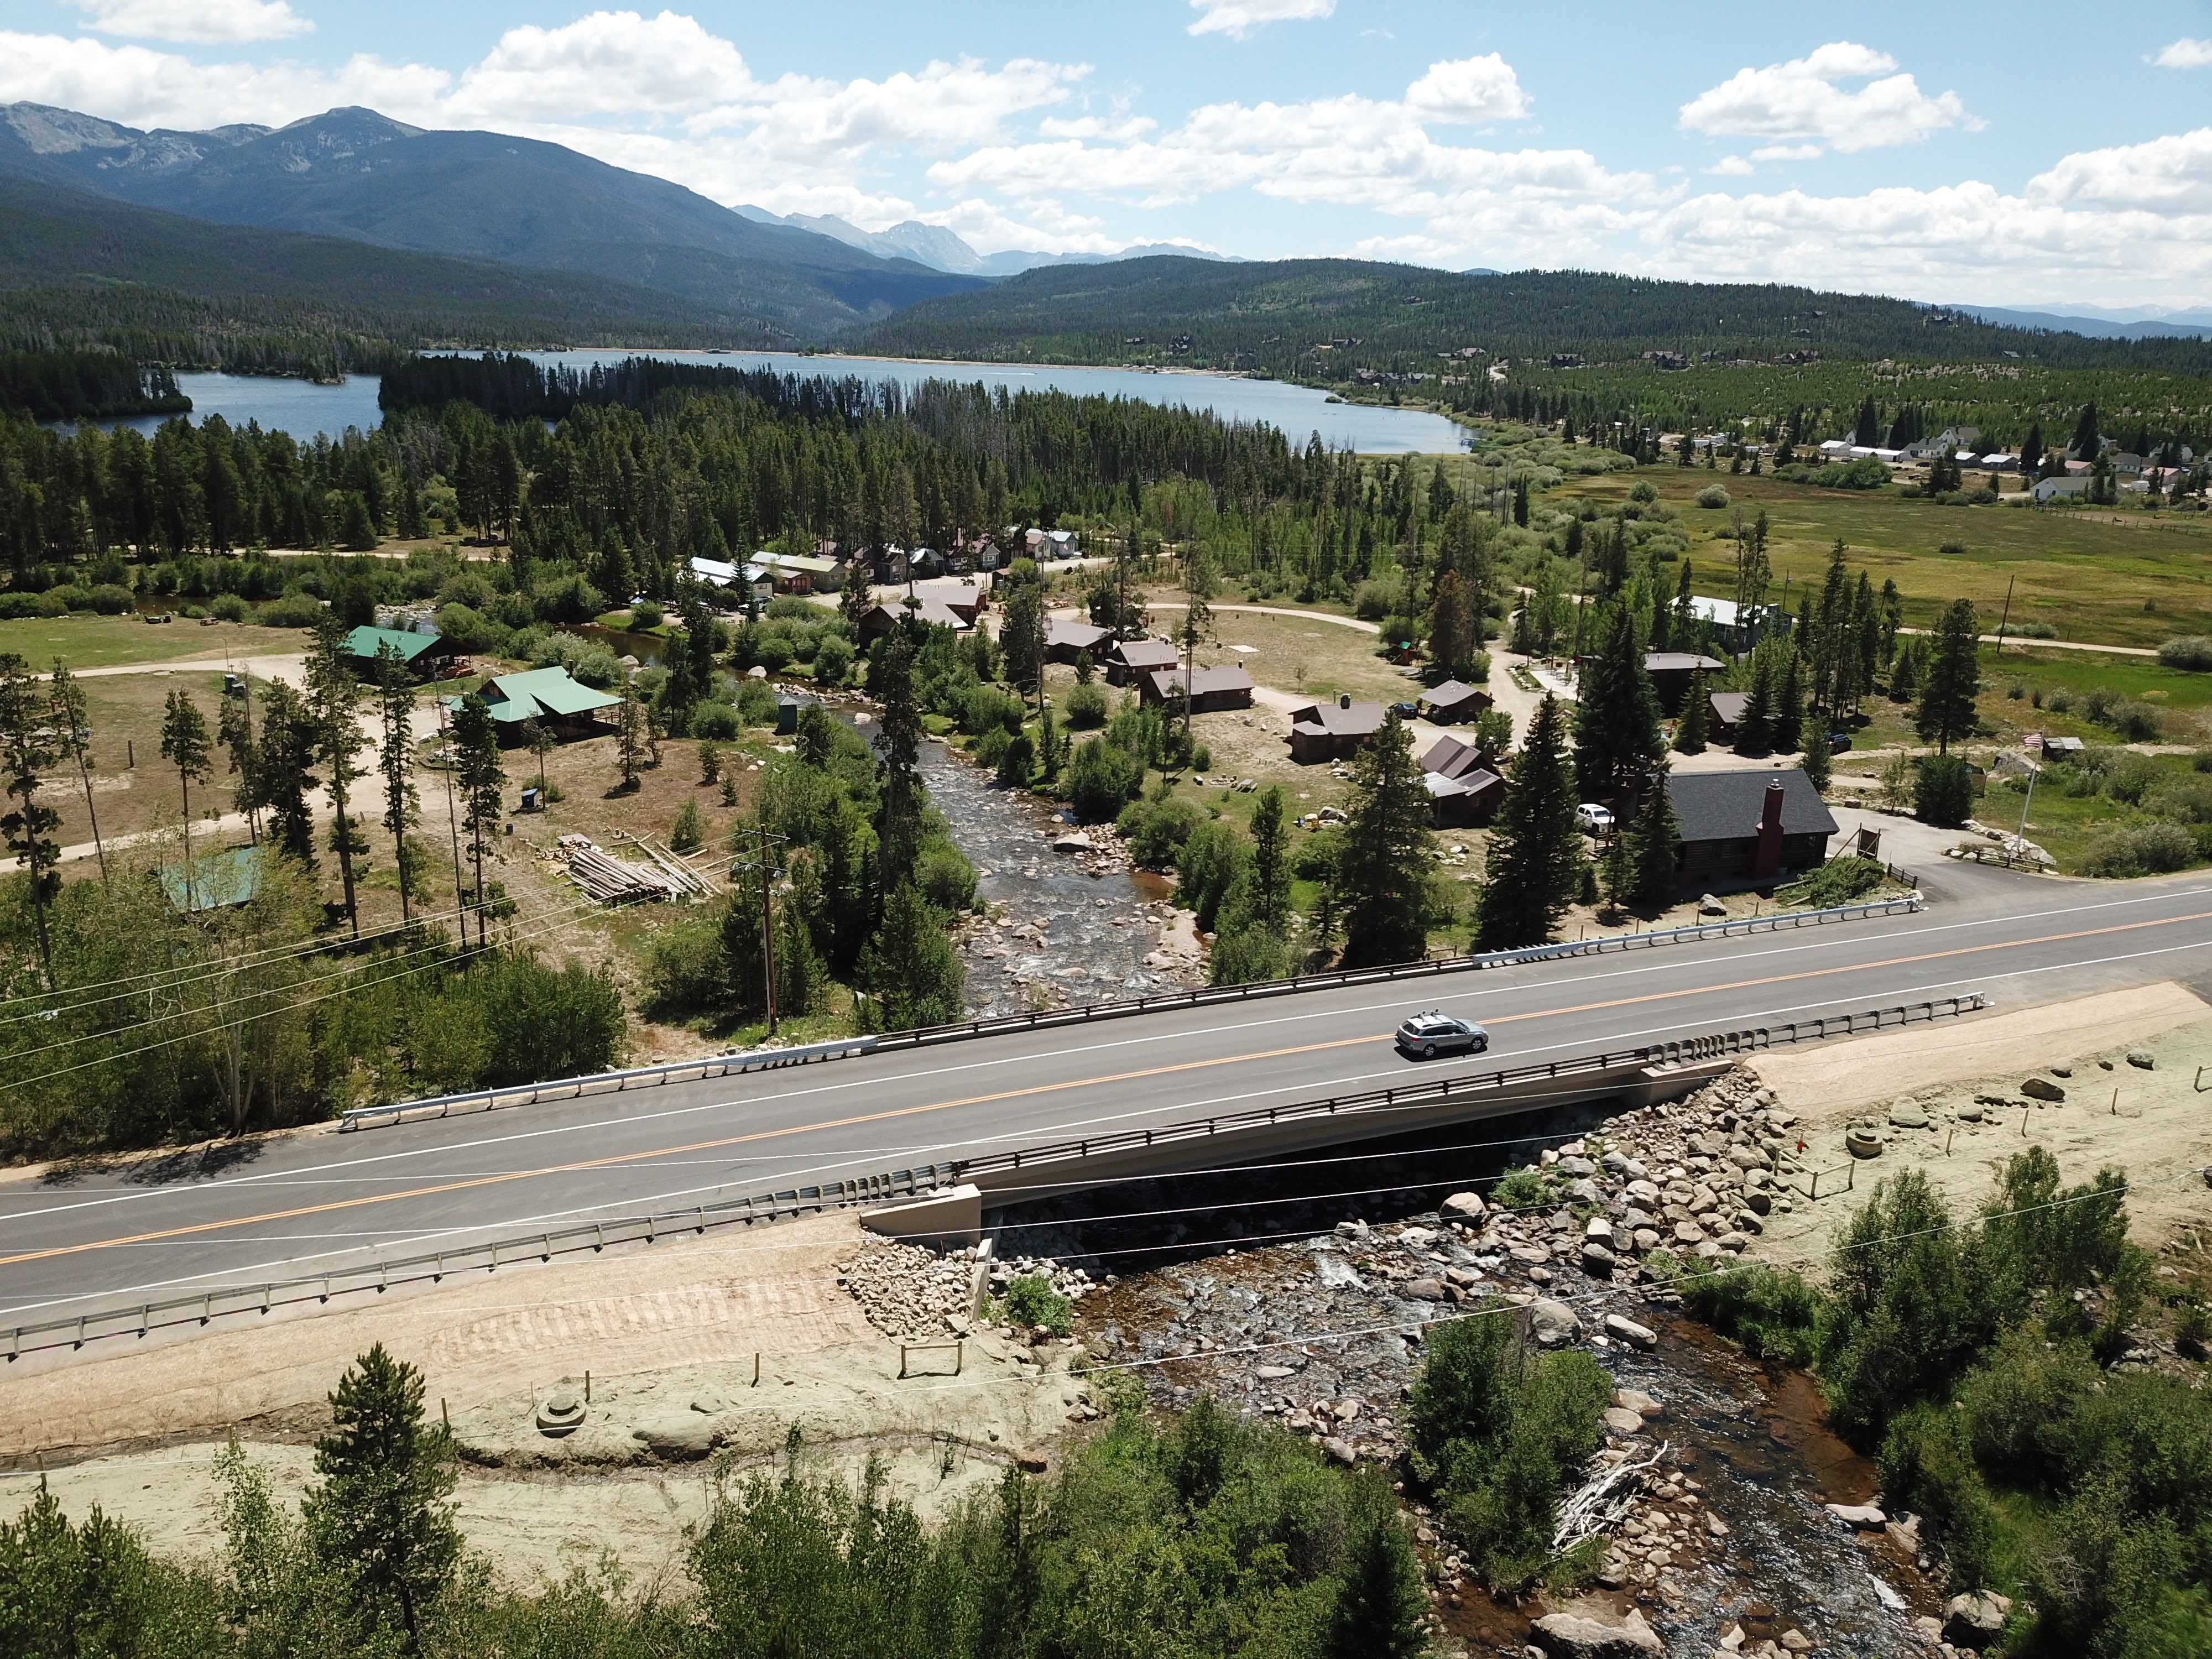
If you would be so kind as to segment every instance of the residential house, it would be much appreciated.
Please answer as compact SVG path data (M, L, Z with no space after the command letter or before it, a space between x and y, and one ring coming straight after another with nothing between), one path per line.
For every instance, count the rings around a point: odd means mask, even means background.
M2087 471L2063 477L2056 477L2037 480L2033 489L2033 498L2038 504L2058 498L2081 495L2087 493L2092 482L2091 476Z
M1251 708L1253 702L1253 683L1243 666L1204 667L1194 665L1188 672L1190 712L1196 714ZM1186 671L1179 666L1149 672L1138 683L1140 699L1145 703L1180 706L1186 691Z
M870 643L893 632L909 609L902 599L894 604L876 604L862 615L859 626L863 643ZM936 599L921 599L918 596L913 613L925 625L948 627L957 633L967 633L973 629L973 615L952 609Z
M501 742L520 741L523 723L532 720L564 736L589 736L606 728L599 715L621 705L622 696L591 688L574 679L565 666L555 665L500 676L488 682L481 693L497 726ZM460 699L449 699L449 707L458 708Z
M1749 699L1747 691L1716 690L1708 692L1708 740L1717 745L1725 746L1733 743Z
M1095 664L1104 656L1111 638L1111 630L1074 617L1049 619L1047 624L1046 656L1048 662L1073 665L1079 654L1088 653Z
M1771 604L1740 609L1733 600L1693 596L1690 608L1694 619L1711 627L1713 642L1735 655L1747 654L1766 634L1790 631L1795 620L1779 605Z
M1645 671L1668 716L1678 714L1686 699L1692 677L1701 670L1709 676L1724 670L1726 664L1698 653L1679 652L1646 652Z
M1486 823L1504 798L1504 783L1494 769L1495 759L1474 744L1450 735L1440 736L1419 758L1431 805L1433 822L1439 827L1464 827Z
M1381 702L1355 702L1347 693L1329 702L1319 702L1292 711L1290 739L1292 759L1301 764L1347 759L1372 740L1384 721L1387 710Z
M344 645L349 668L362 678L374 679L380 676L379 657L386 646L398 653L410 676L421 681L444 677L453 666L458 654L453 642L439 635L359 625L349 632Z
M1677 884L1686 890L1711 890L1725 885L1759 885L1816 867L1826 860L1828 843L1839 827L1802 770L1794 768L1668 774L1667 786L1680 828Z
M1418 705L1423 715L1438 724L1449 724L1470 720L1491 708L1494 700L1488 692L1452 679L1428 690L1419 697Z
M1146 639L1114 641L1109 647L1105 661L1105 674L1109 684L1118 686L1135 685L1143 675L1174 665L1179 659L1175 647L1168 641Z

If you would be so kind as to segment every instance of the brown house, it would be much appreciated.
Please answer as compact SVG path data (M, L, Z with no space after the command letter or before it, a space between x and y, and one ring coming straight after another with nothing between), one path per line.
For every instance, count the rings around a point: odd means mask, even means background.
M1292 711L1290 739L1293 761L1302 764L1349 758L1372 739L1383 723L1387 710L1381 702L1356 702L1346 693L1332 702L1321 702Z
M1724 745L1733 742L1748 702L1748 693L1739 691L1715 691L1708 693L1708 737L1711 741Z
M1475 746L1448 734L1439 738L1419 758L1431 803L1433 820L1438 828L1468 826L1486 823L1502 801L1504 782L1492 769L1492 760Z
M1179 659L1175 647L1168 641L1146 639L1119 641L1110 645L1105 661L1105 676L1109 684L1122 686L1136 685L1143 675L1176 665Z
M1710 675L1723 671L1725 664L1698 653L1672 652L1646 652L1645 671L1668 716L1678 715L1686 698L1692 677L1700 670Z
M876 604L863 615L859 626L864 642L871 642L894 631L907 611L902 601L896 606ZM957 633L969 632L973 625L973 615L965 615L933 599L923 599L914 614L927 625L949 627Z
M1455 680L1448 680L1422 694L1418 704L1428 719L1441 725L1471 720L1489 709L1494 702L1490 694L1478 688L1464 684Z
M1838 825L1802 769L1795 768L1668 775L1667 786L1680 828L1677 884L1686 890L1712 890L1724 885L1758 885L1821 866Z
M1079 654L1088 653L1096 663L1104 653L1111 640L1111 630L1082 621L1070 618L1051 620L1047 623L1046 657L1048 662L1073 665Z
M1211 667L1194 666L1188 672L1190 713L1206 713L1251 708L1253 702L1253 682L1242 666ZM1186 690L1186 672L1181 666L1149 672L1137 684L1141 701L1148 704L1180 704Z

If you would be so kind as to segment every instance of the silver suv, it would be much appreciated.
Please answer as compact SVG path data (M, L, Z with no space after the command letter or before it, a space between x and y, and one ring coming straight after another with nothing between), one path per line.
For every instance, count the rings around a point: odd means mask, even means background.
M1435 1010L1414 1015L1403 1022L1395 1033L1395 1046L1401 1053L1425 1060L1452 1053L1480 1054L1489 1046L1488 1033L1480 1025Z

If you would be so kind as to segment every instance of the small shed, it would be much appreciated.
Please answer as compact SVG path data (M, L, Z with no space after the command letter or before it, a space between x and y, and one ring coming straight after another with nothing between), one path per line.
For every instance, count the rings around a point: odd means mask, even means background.
M1046 656L1048 662L1073 665L1079 654L1088 653L1095 663L1103 656L1111 641L1111 630L1073 617L1048 620L1046 638Z
M1176 665L1178 655L1173 644L1164 641L1144 639L1115 641L1109 647L1105 663L1105 676L1109 684L1122 686L1136 685L1144 675Z
M349 668L362 678L373 680L379 677L378 658L386 645L397 652L410 673L417 679L430 679L453 665L457 653L453 641L439 635L363 625L352 629L345 639Z
M1342 694L1333 702L1319 702L1292 711L1290 740L1293 761L1302 764L1346 759L1372 740L1383 724L1387 711L1381 702L1355 702L1348 694Z
M1232 665L1222 667L1194 666L1189 672L1190 712L1196 714L1251 708L1255 687L1244 668ZM1139 683L1140 701L1149 704L1180 704L1186 690L1186 676L1182 667L1152 671Z
M784 693L778 696L775 730L779 735L792 735L797 732L799 719L805 708L813 706L814 699Z
M1724 884L1756 884L1821 866L1838 825L1802 770L1794 768L1669 774L1666 784L1681 829L1677 881L1681 887L1710 890Z
M1732 742L1741 722L1749 699L1748 693L1741 691L1713 691L1708 693L1708 739L1724 745Z
M1437 827L1468 827L1486 823L1504 799L1504 781L1488 769L1476 769L1459 777L1448 777L1434 772L1425 772L1424 781L1431 799L1432 820Z
M1491 708L1494 701L1490 693L1450 678L1423 693L1417 704L1425 716L1436 723L1449 724L1470 720Z

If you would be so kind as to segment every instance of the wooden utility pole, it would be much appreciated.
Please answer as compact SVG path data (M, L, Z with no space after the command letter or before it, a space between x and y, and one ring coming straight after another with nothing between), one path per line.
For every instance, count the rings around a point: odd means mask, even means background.
M1996 645L1993 655L2001 654L2003 644L2016 575L2016 572L2008 576L2007 593L1996 639Z
M776 1003L772 887L774 880L787 872L772 865L769 854L769 844L782 845L787 838L769 835L763 823L753 829L759 855L755 861L733 860L732 869L757 871L761 882L765 1001L769 1036L776 1035L780 1026Z

